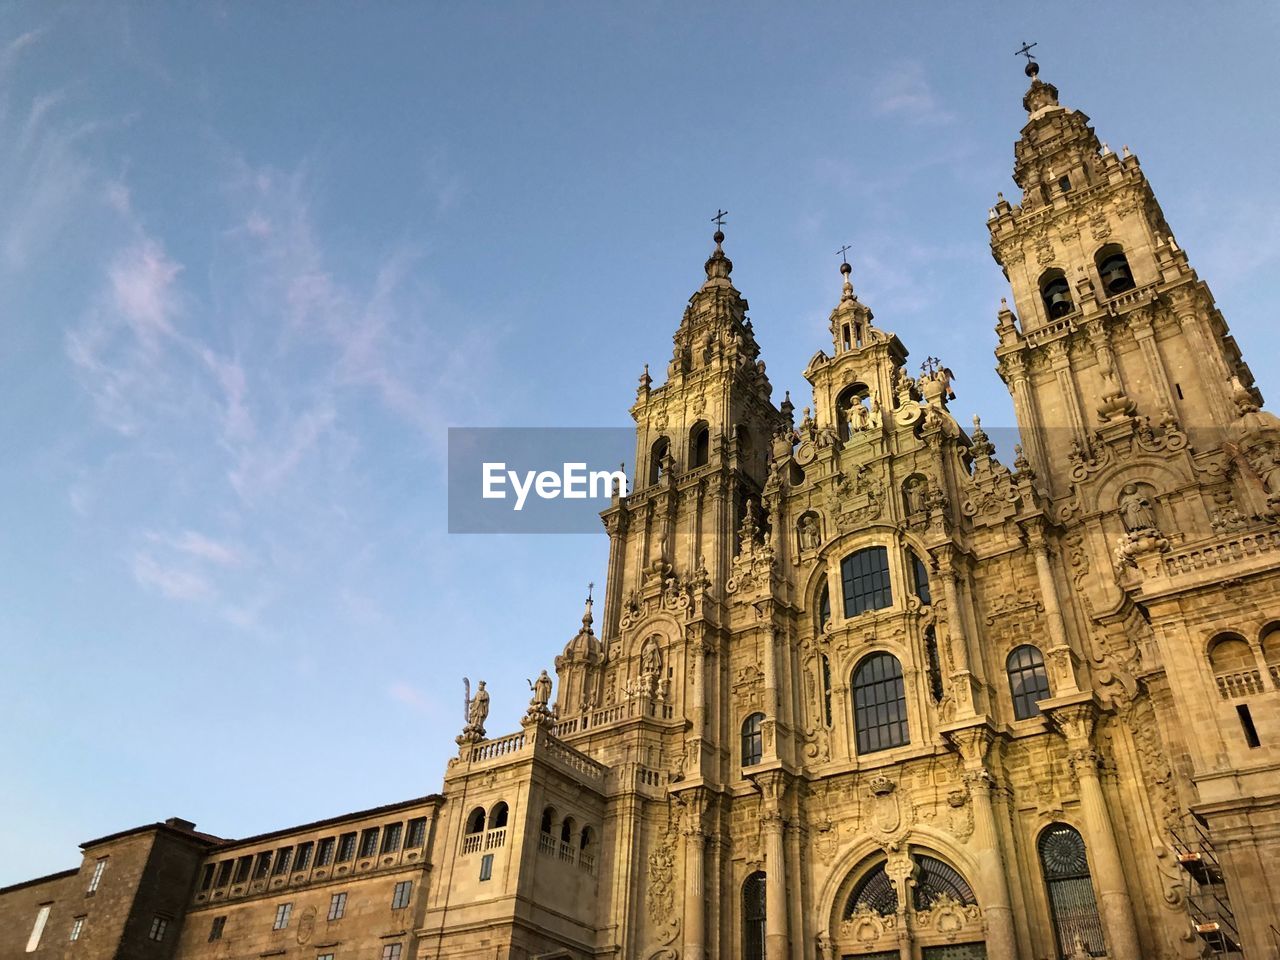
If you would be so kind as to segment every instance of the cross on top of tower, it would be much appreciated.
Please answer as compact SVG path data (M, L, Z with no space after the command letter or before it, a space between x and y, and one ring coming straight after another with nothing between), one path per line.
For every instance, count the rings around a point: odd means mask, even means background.
M728 211L721 210L718 208L717 214L712 218L712 222L716 223L718 230L722 228L724 221L728 214Z
M1020 55L1026 57L1027 61L1027 65L1024 69L1025 74L1034 79L1039 71L1039 66L1036 62L1035 56L1030 52L1032 48L1036 46L1037 42L1028 43L1024 41L1020 49L1015 51L1015 55Z
M851 248L849 244L844 244L836 253L842 257L842 264L848 264L847 253Z

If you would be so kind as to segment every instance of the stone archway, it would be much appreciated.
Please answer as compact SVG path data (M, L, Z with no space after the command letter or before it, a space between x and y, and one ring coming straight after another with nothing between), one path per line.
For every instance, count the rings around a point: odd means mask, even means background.
M848 956L873 960L983 960L987 958L983 914L970 884L962 872L940 853L926 846L914 845L893 853L875 850L857 862L839 885L833 903L828 930L819 938L825 960L842 960Z

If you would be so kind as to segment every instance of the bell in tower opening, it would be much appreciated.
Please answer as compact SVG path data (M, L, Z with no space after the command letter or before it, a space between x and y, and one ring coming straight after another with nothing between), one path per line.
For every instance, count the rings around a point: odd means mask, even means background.
M1099 251L1096 258L1098 273L1107 296L1113 296L1133 288L1135 284L1128 260L1119 245L1111 244Z
M1075 309L1071 298L1069 284L1061 270L1052 270L1045 274L1041 284L1041 293L1049 319L1058 319L1071 313Z

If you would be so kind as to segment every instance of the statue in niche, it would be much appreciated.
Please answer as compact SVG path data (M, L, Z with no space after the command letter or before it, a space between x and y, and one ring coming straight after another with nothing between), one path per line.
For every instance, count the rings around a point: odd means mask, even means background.
M1128 483L1123 488L1119 503L1122 522L1126 530L1131 533L1152 532L1157 530L1155 514L1150 500L1143 494L1135 483Z
M802 550L815 550L819 547L821 536L818 522L815 516L809 512L802 518L800 524L800 537Z
M906 510L909 515L924 512L926 506L927 482L922 478L917 476L908 479L904 487L904 495Z
M662 667L662 656L657 643L654 638L650 637L644 643L641 650L640 661L639 687L642 694L646 697L651 699L656 695L658 688L658 680Z

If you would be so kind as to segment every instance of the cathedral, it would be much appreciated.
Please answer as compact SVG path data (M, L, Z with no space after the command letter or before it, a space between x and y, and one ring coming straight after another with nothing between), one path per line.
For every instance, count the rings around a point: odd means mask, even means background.
M636 475L601 515L610 546L605 592L538 682L519 730L486 731L488 693L478 688L439 793L233 841L176 818L85 842L79 867L0 890L0 958L381 960L971 960L1280 958L1280 420L1268 412L1210 291L1177 243L1135 155L1110 150L1029 60L1025 124L1013 151L1018 203L1000 195L987 217L992 253L1011 289L995 321L995 364L1012 397L1021 441L1006 465L977 417L962 425L950 412L952 373L933 358L908 366L908 348L859 298L846 262L829 335L806 366L812 404L776 403L720 230L700 285L685 307L662 382L645 373L636 392Z

